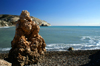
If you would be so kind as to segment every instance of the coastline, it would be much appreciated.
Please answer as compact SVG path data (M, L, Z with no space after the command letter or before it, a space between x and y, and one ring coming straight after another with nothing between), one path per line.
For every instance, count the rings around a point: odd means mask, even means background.
M40 59L38 63L33 65L34 66L34 65L47 66L94 66L92 65L96 66L100 66L100 62L99 64L100 60L100 49L98 50L80 50L66 51L47 51L44 55L40 57ZM8 53L0 53L0 59L3 59L8 57Z
M95 34L92 38L91 36L93 35L89 36L81 35L82 37L80 39L81 41L84 40L90 41L88 40L95 41L91 43L91 42L87 42L89 43L85 45L85 42L84 45L84 46L87 46L89 50L85 49L87 50L82 50L78 49L80 50L67 51L47 51L44 56L41 56L38 64L40 65L38 65L34 65L37 66L41 65L39 66L100 66L100 63L97 62L100 62L100 48L99 50L95 49L94 51L92 47L97 48L98 47L99 49L100 45L96 45L99 43L100 38L99 40L100 35L99 37L99 35L100 31L95 33L97 33L97 35L93 32L89 32L89 33L93 33ZM68 45L62 44L62 45L60 44L55 43L55 44L48 45L50 44L46 45L50 48L52 48L53 45L56 49L57 46L59 50L60 49L59 46L60 45L61 48L62 46L66 47L64 46L68 47ZM8 52L4 52L6 53L0 53L0 59L2 59L7 58L8 54ZM78 44L78 46L81 46L82 45L84 44L80 44L80 45L77 42L74 46L77 46L77 45ZM73 37L68 37L68 39L70 38L77 39ZM43 37L47 36L46 35L46 33L42 33L45 35ZM95 42L96 42L97 42L95 46L95 44L91 44ZM48 33L49 30L46 29ZM56 41L59 43L60 43L58 40ZM66 43L70 40L65 40L67 41ZM73 45L70 46L74 48ZM47 32L45 31L43 30L43 32ZM83 30L83 34L85 34L84 32ZM97 31L100 29L96 28L99 29L95 31ZM58 29L57 29L58 31L60 30ZM46 39L49 37L45 38ZM51 34L50 36L52 36ZM53 40L55 40L54 38ZM46 41L48 41L47 39ZM60 41L62 41L61 39ZM6 42L5 44L7 44ZM79 48L77 47L75 47L77 48ZM64 49L66 50L66 48ZM72 28L73 30L73 27ZM89 29L90 31L90 28ZM47 35L48 37L48 34ZM65 37L65 34L64 35ZM79 34L78 35L79 37ZM56 44L58 45L55 45ZM92 51L91 49L92 48Z

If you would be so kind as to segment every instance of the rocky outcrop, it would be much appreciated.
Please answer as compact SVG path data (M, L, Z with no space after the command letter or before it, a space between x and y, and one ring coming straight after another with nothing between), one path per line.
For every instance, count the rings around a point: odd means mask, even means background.
M15 65L21 66L26 65L30 65L38 62L39 58L42 53L43 55L45 51L46 52L45 46L46 46L44 39L38 34L39 32L40 27L33 21L32 20L28 11L27 10L23 10L21 14L19 19L16 24L16 29L15 36L11 43L11 47L12 47L9 53L9 58L14 61L11 62Z
M19 18L19 16L17 15L0 15L0 26L13 26L17 23L16 22ZM34 21L37 25L42 26L52 26L50 24L43 20L41 20L32 16L31 15L32 21Z
M13 26L17 23L16 22L19 18L19 16L15 15L0 15L0 26Z
M34 20L36 24L40 26L44 26L42 25L47 26L52 26L50 24L43 20L41 20L32 16L31 17L33 22Z

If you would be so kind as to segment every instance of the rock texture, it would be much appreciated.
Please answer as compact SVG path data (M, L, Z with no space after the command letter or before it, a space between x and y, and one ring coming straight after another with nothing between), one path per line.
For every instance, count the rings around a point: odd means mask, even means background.
M15 22L18 21L20 17L21 16L15 15L9 15L3 14L5 15L0 15L0 26L13 26L17 23ZM43 20L41 20L32 16L31 17L32 21L34 21L37 25L42 26L52 26L50 24Z
M0 66L11 66L12 64L2 59L0 59Z
M11 43L12 48L9 53L9 58L13 60L12 63L13 63L12 65L16 63L16 65L21 66L26 65L30 65L38 62L39 58L42 53L43 55L45 51L46 52L45 46L46 46L44 39L38 34L39 32L40 27L34 22L32 20L28 11L27 10L23 10L18 21L17 20L16 29L15 36Z

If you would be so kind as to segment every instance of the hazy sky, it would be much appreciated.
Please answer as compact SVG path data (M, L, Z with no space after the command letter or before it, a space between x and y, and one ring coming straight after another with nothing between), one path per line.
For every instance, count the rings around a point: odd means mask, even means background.
M100 0L0 0L0 14L5 14L20 15L21 11L24 10L28 10L30 13L30 15L46 21L52 25L59 25L74 26L72 25L78 26L82 25L83 26L100 26Z

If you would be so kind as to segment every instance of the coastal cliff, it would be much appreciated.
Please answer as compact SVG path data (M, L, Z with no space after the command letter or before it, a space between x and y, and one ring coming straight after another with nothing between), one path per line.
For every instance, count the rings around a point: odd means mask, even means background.
M0 27L5 26L13 26L17 23L16 22L19 18L19 16L17 15L11 15L3 14L1 15L0 16ZM45 21L32 16L31 15L32 21L34 21L37 25L42 26L52 26L50 24Z

